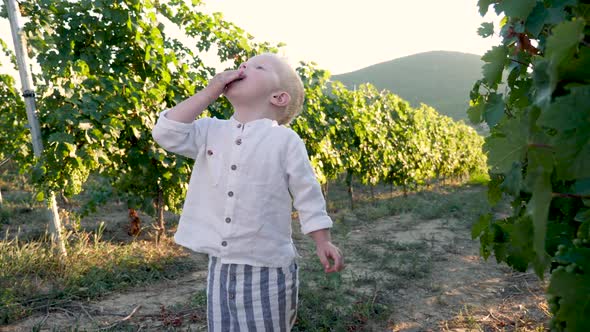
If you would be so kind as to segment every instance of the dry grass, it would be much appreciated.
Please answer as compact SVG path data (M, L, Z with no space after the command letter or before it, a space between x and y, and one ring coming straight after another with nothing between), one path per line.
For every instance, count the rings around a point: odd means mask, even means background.
M387 186L375 186L372 194L369 187L355 186L356 210L350 209L346 188L338 183L330 185L328 209L335 222L333 238L346 255L347 268L340 274L325 275L317 259L313 242L298 231L298 224L294 223L294 239L301 255L301 286L299 315L294 331L541 331L548 318L541 284L531 275L515 274L491 262L483 262L477 255L478 244L470 240L469 227L479 213L487 212L486 193L481 186L449 182L404 194ZM55 326L67 326L77 329L106 328L112 331L135 331L139 329L154 331L203 331L205 322L204 259L196 260L168 239L156 246L150 239L148 229L138 238L128 237L125 231L126 208L114 198L97 213L67 225L69 256L63 261L54 255L45 235L44 220L29 188L19 181L24 179L16 177L0 183L6 201L0 212L0 229L8 234L0 244L0 306L0 324L31 316L33 330ZM126 297L139 301L145 296L147 286L150 296L169 294L174 286L175 297L160 297L166 304L156 309L144 302L142 307L113 305ZM173 232L177 216L169 215L170 227Z

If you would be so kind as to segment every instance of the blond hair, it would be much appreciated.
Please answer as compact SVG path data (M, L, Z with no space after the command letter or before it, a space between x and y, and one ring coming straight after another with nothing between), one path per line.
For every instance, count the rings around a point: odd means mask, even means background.
M284 124L288 124L301 112L304 99L304 89L303 84L299 75L288 63L286 59L275 54L269 53L280 62L280 66L277 66L280 88L289 94L290 100L288 104L284 109L282 114L278 117L277 122L282 125Z

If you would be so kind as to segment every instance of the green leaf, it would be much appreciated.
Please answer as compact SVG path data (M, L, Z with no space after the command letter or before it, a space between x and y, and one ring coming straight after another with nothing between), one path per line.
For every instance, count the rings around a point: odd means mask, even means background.
M569 21L561 23L553 28L552 33L547 40L547 45L545 51L545 56L551 61L551 65L556 67L566 61L569 61L573 56L578 45L584 38L584 21L580 20L576 20L574 21Z
M500 124L498 130L501 134L495 134L487 138L485 143L484 148L488 153L488 162L492 168L492 172L502 173L506 173L511 169L514 162L523 162L527 149L528 131L526 130L527 126L524 120L517 118L515 119L510 119Z
M478 2L479 12L482 17L486 15L488 11L490 5L497 2L497 0L479 0Z
M537 4L537 0L504 0L497 5L495 9L504 11L505 15L509 17L519 18L522 19L526 19L535 7Z
M544 2L538 2L528 17L525 24L526 30L531 34L533 38L536 38L541 32L544 26L546 20L549 14L543 3Z
M535 61L534 65L535 69L532 75L535 88L535 93L534 100L535 105L543 108L547 106L551 101L551 99L556 82L551 83L551 76L555 75L553 72L555 71L554 67L551 67L548 60Z
M484 214L486 215L481 215L476 223L472 226L471 233L472 239L475 239L479 237L484 231L490 227L491 219L492 218L491 214Z
M557 174L560 180L572 180L590 177L590 130L574 130L558 136L553 145L560 147L555 152Z
M582 46L580 50L573 60L567 62L560 67L561 71L560 76L563 81L577 82L586 84L590 83L590 47L586 46Z
M471 123L476 124L481 123L482 121L482 117L486 104L481 100L484 98L479 98L480 100L474 104L470 105L470 106L467 111L468 116Z
M571 93L564 96L558 97L555 100L546 110L543 110L537 121L539 125L555 129L562 132L572 129L585 130L585 128L590 128L590 86L583 86L579 87L573 87L570 89Z
M590 195L590 178L585 178L587 179L581 179L577 180L574 184L574 194L581 195Z
M504 180L501 185L501 188L506 192L514 196L519 196L523 184L522 173L522 164L519 162L514 162L510 171L506 173Z
M578 332L590 331L590 320L587 318L590 317L590 273L578 274L570 273L563 269L559 269L552 273L547 293L559 298L559 308L557 312L554 312L554 318L560 321L567 322L567 331Z
M508 48L505 46L494 46L490 51L486 52L482 58L485 63L482 68L483 70L484 81L491 87L496 87L501 80L503 71L505 66L509 60L508 57Z
M533 225L530 218L524 216L516 219L510 229L510 240L506 255L506 262L512 267L519 271L526 271L532 261L533 263L535 259L535 253L532 247L531 234L534 233Z
M491 174L491 178L488 184L487 193L488 201L491 206L493 206L497 204L502 198L503 193L502 192L501 188L502 178L500 175L496 174Z
M572 6L577 4L578 2L578 0L549 0L550 7L562 10L563 11L565 6Z
M493 22L485 22L481 24L481 25L478 29L477 33L484 38L486 38L493 35L494 33L494 26Z
M552 187L550 177L553 167L553 161L551 152L547 149L539 148L529 150L528 154L527 183L530 183L530 187L532 194L531 198L527 206L527 213L531 216L534 227L534 236L533 247L536 253L538 261L535 267L537 274L542 277L546 264L548 263L547 254L545 250L545 244L547 229L547 222L550 204L552 197Z
M43 191L39 191L39 193L38 191L35 197L36 201L40 202L45 200L44 192Z
M590 209L581 209L576 215L574 218L575 221L582 223L586 223L590 222ZM588 238L588 235L590 235L590 233L586 234L580 234L580 233L583 229L581 226L578 231L578 237L583 238Z
M570 94L556 98L555 100L547 109L543 110L537 122L539 125L556 129L559 133L553 140L552 145L558 147L555 152L557 173L560 179L566 180L590 177L590 132L588 129L590 126L590 86L579 86L570 88Z
M490 128L496 126L504 116L505 103L501 94L494 93L490 93L484 108L484 119L488 124Z

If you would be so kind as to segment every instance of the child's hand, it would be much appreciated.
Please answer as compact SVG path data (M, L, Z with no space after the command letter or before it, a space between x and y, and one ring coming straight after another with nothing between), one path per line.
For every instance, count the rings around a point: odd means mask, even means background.
M341 271L344 267L342 254L338 248L330 242L326 241L327 242L318 243L316 246L317 254L324 268L325 273L337 272ZM330 267L330 260L332 260L334 264Z
M216 94L220 95L225 92L229 84L235 81L245 78L245 75L243 69L238 70L230 70L218 73L210 80L207 88L214 90Z

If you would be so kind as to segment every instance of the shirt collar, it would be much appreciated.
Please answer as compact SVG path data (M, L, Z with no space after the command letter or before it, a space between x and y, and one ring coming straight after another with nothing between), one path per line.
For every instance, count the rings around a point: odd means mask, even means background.
M242 123L235 119L236 118L232 115L229 120L231 124L235 126L240 125L247 128L255 128L259 127L262 128L278 126L278 122L275 120L264 118L253 120L246 123Z

